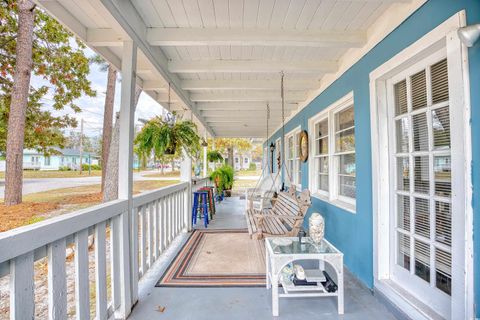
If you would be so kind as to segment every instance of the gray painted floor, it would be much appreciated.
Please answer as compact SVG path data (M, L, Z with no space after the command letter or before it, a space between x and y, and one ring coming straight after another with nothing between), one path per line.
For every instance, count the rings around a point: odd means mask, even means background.
M176 238L170 247L147 273L140 283L139 302L135 307L129 319L262 319L270 319L274 318L271 313L271 291L264 288L156 288L155 284L161 276L170 262L175 256L179 248L187 240L188 234L183 234ZM396 319L393 314L346 270L345 275L345 313L342 317L337 314L337 304L335 298L280 298L280 316L274 319L356 319L361 320L372 319L381 320ZM229 198L217 207L217 215L207 228L223 229L246 228L244 213L245 207L245 201L234 198ZM200 221L196 226L202 229ZM163 313L158 310L165 307Z

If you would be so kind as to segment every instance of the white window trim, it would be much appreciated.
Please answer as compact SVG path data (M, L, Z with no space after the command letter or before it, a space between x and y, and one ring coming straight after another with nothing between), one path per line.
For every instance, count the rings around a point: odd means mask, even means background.
M470 92L467 49L460 41L457 34L458 28L466 25L465 11L460 11L420 39L375 70L370 75L370 98L372 153L372 189L374 233L374 286L412 318L430 319L433 311L425 303L421 303L396 285L390 278L390 216L390 203L384 199L390 199L390 188L384 187L390 185L390 177L388 173L389 155L386 81L394 75L414 64L417 59L431 55L440 50L445 50L448 59L451 112L458 114L457 121L451 122L452 139L450 144L461 148L464 152L457 152L455 161L452 154L452 171L456 170L462 179L452 180L452 190L463 190L463 192L452 192L452 201L457 207L456 212L465 212L465 216L452 217L452 233L456 239L452 243L452 281L457 284L452 285L451 304L451 318L469 319L474 317L473 270L473 213L472 202L471 159Z
M285 135L285 162L286 166L285 170L287 170L288 166L289 154L289 147L288 142L289 138L293 136L294 158L293 172L288 172L288 173L292 179L294 184L295 184L297 190L300 191L302 190L302 185L301 181L297 181L295 181L295 175L296 177L295 170L296 166L295 165L297 160L302 166L302 163L300 159L300 155L298 153L298 148L295 148L295 135L300 133L301 131L301 126L297 126L297 127L290 131ZM290 187L290 182L288 178L287 172L285 172L285 184ZM301 180L301 176L300 175L300 180Z
M329 106L324 110L320 112L309 120L308 128L309 132L309 149L311 154L309 157L309 189L312 190L312 196L341 208L351 213L356 213L356 199L351 198L338 195L338 179L336 176L338 169L336 168L337 164L333 159L336 155L335 150L335 137L334 118L335 114L354 105L354 100L353 91L352 91ZM321 190L316 190L316 179L317 173L315 169L315 124L324 119L328 119L328 160L329 192Z

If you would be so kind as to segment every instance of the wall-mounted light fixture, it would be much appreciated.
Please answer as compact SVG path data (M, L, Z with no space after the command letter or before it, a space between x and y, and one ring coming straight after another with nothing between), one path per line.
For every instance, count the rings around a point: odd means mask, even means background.
M466 26L458 29L458 35L463 44L467 46L468 47L472 47L480 37L480 24L476 24L474 25Z

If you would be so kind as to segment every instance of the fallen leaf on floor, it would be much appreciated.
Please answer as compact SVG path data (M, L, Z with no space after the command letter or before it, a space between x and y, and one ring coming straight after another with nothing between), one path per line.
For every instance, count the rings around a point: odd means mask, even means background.
M155 311L163 313L165 311L166 307L164 306L162 306L158 305L157 308L157 310Z
M210 251L206 251L207 254L211 254L213 252Z

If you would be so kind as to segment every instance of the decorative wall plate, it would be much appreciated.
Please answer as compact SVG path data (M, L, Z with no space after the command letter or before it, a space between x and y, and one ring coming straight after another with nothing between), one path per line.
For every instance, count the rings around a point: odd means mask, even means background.
M303 130L300 134L300 139L299 143L300 145L300 158L302 162L306 162L308 160L309 150L308 135L307 131Z

